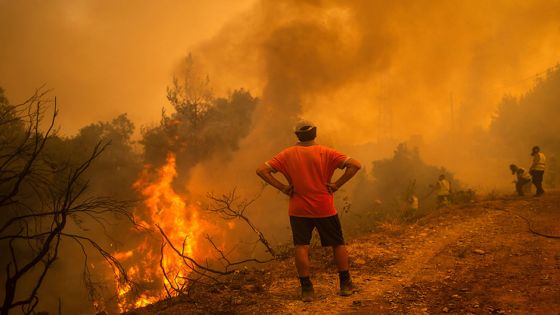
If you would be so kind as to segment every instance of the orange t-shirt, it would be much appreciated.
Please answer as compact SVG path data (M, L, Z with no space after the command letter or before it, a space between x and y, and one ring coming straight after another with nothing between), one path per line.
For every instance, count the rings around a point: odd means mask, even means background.
M336 168L343 168L345 163L349 158L345 155L333 149L319 145L304 146L296 145L285 149L268 161L267 165L282 173L294 188L294 192L289 203L289 216L312 217L317 218L331 216L337 214L334 204L333 194L329 193L326 184L330 182Z

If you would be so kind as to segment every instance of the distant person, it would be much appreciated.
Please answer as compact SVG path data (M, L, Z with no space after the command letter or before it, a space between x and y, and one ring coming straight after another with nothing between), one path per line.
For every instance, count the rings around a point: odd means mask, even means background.
M334 204L333 194L357 173L361 166L358 161L333 149L320 145L315 142L317 127L309 121L302 121L295 125L295 134L299 140L296 144L285 149L257 169L257 174L266 182L290 197L289 204L289 210L290 222L295 249L295 262L301 285L301 297L304 302L311 302L314 298L314 291L310 276L309 246L313 231L316 227L320 236L322 246L329 246L333 248L334 257L338 270L340 285L339 294L343 296L352 295L357 289L350 278L348 256L339 219ZM334 183L331 178L337 168L346 170ZM288 184L281 183L273 174L279 172L287 179Z
M419 209L419 201L418 197L414 194L412 194L408 199L408 208L410 211L415 212Z
M416 179L415 179L411 181L407 189L407 200L406 198L407 204L407 208L408 212L415 213L419 208L419 200L416 194Z
M514 164L510 164L510 169L512 173L512 175L516 175L516 179L514 182L516 186L516 191L519 196L524 196L525 192L529 192L530 191L531 179L531 175L524 169L519 167Z
M439 177L435 187L436 189L437 195L438 207L446 206L450 203L449 199L450 193L450 184L448 180L446 178L444 174L441 174Z
M406 202L404 210L402 214L403 218L403 219L408 220L415 218L418 214L419 205L419 201L418 197L414 194L411 194L406 200Z
M530 168L530 174L532 178L532 181L536 188L536 192L535 196L541 196L544 192L542 185L545 168L546 164L546 158L544 154L540 150L539 146L534 146L532 149L533 162Z

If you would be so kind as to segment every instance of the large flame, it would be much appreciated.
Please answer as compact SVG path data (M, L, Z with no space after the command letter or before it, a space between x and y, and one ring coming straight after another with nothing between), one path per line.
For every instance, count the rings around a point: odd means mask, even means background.
M114 257L118 259L125 264L130 283L124 284L117 280L118 306L121 311L148 305L168 296L176 294L174 288L180 289L188 285L187 277L192 271L191 266L174 251L169 244L163 247L159 230L163 231L171 243L185 255L195 259L199 258L200 251L197 247L202 237L211 226L208 222L200 218L200 210L195 206L188 204L173 188L172 183L177 175L175 159L175 155L169 154L165 165L155 170L150 167L146 167L141 177L135 182L134 187L145 197L143 206L134 212L141 224L151 230L136 247L131 250L113 253Z

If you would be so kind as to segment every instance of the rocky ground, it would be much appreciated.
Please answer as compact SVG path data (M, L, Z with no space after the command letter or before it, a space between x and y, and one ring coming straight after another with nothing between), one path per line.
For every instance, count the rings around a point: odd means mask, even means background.
M332 263L331 251L315 247L312 252L313 278L317 299L309 304L299 301L298 284L292 259L287 259L254 269L241 270L222 284L193 291L190 297L170 299L129 313L134 314L247 313L256 314L268 313L281 314L418 314L560 314L560 193L548 193L542 197L505 198L446 208L428 216L411 225L385 224L381 231L356 238L349 242L352 277L363 290L349 297L337 296L337 275Z

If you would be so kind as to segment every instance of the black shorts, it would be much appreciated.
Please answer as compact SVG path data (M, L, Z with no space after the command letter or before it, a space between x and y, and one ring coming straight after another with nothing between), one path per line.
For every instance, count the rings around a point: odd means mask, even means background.
M321 246L336 246L345 244L342 232L340 221L337 214L329 217L319 218L313 218L290 216L290 221L293 237L294 245L309 245L312 237L312 232L314 228L317 228L321 241Z

